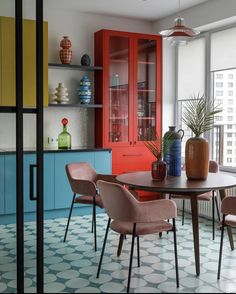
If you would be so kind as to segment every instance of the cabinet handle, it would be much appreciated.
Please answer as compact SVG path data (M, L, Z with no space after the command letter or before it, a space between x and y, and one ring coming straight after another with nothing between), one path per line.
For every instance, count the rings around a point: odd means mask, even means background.
M143 156L143 154L124 154L121 156L126 157L140 156Z
M136 144L136 141L134 141L134 144Z
M128 142L131 144L129 145L132 145L132 141Z
M37 200L37 196L34 196L34 168L37 168L37 165L35 164L30 164L29 169L30 167L30 174L29 189L29 196L31 201L35 201Z

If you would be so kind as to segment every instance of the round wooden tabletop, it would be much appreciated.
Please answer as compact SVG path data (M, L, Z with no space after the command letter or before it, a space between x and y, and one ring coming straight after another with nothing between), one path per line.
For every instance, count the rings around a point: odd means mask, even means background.
M206 180L188 180L185 172L182 172L181 176L169 176L164 180L153 180L150 171L141 171L137 172L122 174L115 178L121 183L140 190L146 190L159 192L174 193L199 193L206 192L212 190L221 190L229 188L236 186L236 177L227 174L221 173L209 173Z

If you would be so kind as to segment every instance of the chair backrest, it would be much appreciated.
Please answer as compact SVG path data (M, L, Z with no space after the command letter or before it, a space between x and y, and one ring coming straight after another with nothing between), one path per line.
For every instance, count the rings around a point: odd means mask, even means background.
M108 215L112 219L127 222L140 222L143 218L147 221L151 221L153 220L157 221L169 218L175 218L177 213L176 204L171 200L166 199L151 201L143 202L139 202L127 189L119 184L107 182L99 180L97 183L104 207ZM155 210L151 212L150 209L151 202L154 203L158 202L159 204ZM146 206L149 205L149 208Z
M212 160L210 160L209 163L209 172L216 173L219 171L219 166L217 162Z
M225 197L222 201L221 206L221 212L226 215L228 214L235 215L236 215L236 197L234 196L229 196Z
M74 163L66 164L66 171L68 178L70 184L73 192L77 194L88 195L95 196L96 194L96 186L97 174L95 170L89 163L85 162L82 162L78 163Z

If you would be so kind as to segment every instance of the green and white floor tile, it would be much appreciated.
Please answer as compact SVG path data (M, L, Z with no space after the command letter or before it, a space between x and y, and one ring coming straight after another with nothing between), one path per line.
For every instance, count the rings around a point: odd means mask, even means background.
M164 233L161 239L156 235L150 235L140 238L141 267L137 268L136 250L134 258L130 292L139 293L159 293L163 292L172 293L205 293L236 292L236 251L230 251L227 235L225 239L222 267L221 281L217 281L217 272L220 232L217 228L215 241L212 240L212 230L211 221L200 218L201 272L200 276L196 278L195 271L191 220L188 216L183 227L179 217L177 224L178 230L177 235L179 263L180 285L179 289L176 288L173 244L173 235ZM126 292L131 237L125 240L121 256L117 258L116 254L119 236L115 233L110 231L101 272L99 279L95 278L103 239L107 221L107 216L100 213L97 217L98 251L94 253L93 246L93 234L91 234L91 216L73 217L71 223L68 234L67 243L62 243L67 219L46 220L45 225L45 293L122 293ZM15 234L15 225L0 225L0 293L6 293L16 292ZM36 291L35 286L36 263L35 258L35 222L25 223L25 292L31 293Z

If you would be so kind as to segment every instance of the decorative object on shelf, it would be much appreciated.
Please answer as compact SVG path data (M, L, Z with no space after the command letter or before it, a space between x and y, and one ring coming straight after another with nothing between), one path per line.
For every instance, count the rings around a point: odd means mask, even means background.
M90 66L91 61L89 55L88 54L84 54L81 58L81 65L86 66Z
M169 146L172 142L170 139L170 134L167 134L164 138L163 136L162 143L157 133L153 129L147 137L147 140L144 140L143 143L156 158L157 160L153 162L152 163L151 169L152 177L154 180L164 180L167 174L167 167L166 163L162 158L164 155L166 151L170 146Z
M160 31L159 34L160 34L171 42L172 45L186 45L188 41L192 39L199 34L200 34L200 31L193 29L189 27L185 26L184 22L184 18L183 18L179 16L175 19L175 23L174 27L168 28L170 29ZM179 15L180 13L180 0L179 1Z
M167 175L172 176L180 176L181 174L181 142L184 135L184 131L180 128L177 132L175 129L177 128L174 126L169 126L169 131L168 131L164 134L164 138L166 137L171 141L167 148L163 158L167 165Z
M87 76L85 74L80 81L80 85L78 90L78 94L80 99L81 104L89 104L91 100L91 94L92 96L91 89L91 82Z
M67 98L68 94L68 90L64 85L64 83L59 83L57 88L55 89L56 91L55 95L56 97L54 100L59 104L67 104L69 102L69 98Z
M208 141L204 138L200 136L205 132L211 130L214 124L214 115L222 111L219 107L219 105L215 106L213 101L209 101L203 96L199 97L199 95L186 102L184 106L182 118L183 121L191 130L194 133L195 137L188 139L186 143L185 150L185 158L186 174L188 179L193 180L204 180L207 178L209 169L209 145Z
M61 121L61 122L63 126L63 131L59 134L58 139L58 149L71 149L71 135L67 132L67 128L68 120L67 118L63 118Z
M120 85L120 77L118 73L114 74L111 76L111 82L110 80L111 87L116 87Z
M69 36L64 36L60 43L60 47L64 48L62 49L61 49L59 53L61 62L63 63L61 64L70 64L72 59L72 50L70 49L71 47L71 42L68 37Z

